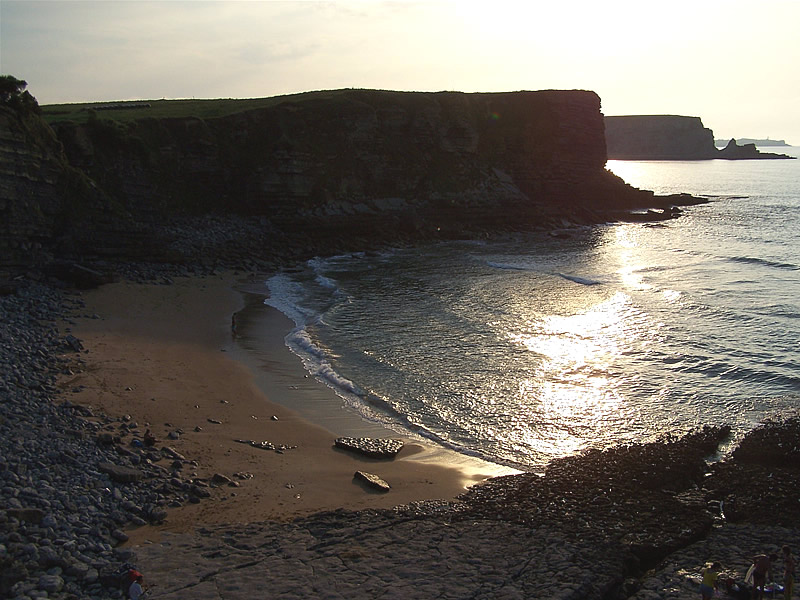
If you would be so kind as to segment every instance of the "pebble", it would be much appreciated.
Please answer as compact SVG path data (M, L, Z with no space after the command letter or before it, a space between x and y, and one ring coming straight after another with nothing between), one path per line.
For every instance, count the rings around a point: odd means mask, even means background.
M125 437L104 430L108 427L123 434L138 427L128 416L115 420L72 403L59 394L57 376L80 371L80 340L73 335L63 336L54 324L84 309L82 298L32 279L11 295L0 297L0 507L0 598L121 598L121 591L110 580L134 558L129 550L116 547L128 539L124 527L166 519L165 505L202 496L183 489L188 483L172 478L170 472L146 460L145 450L124 444ZM114 464L113 475L130 474L128 483L118 482L100 470L113 471L108 466ZM154 458L173 458L175 451Z

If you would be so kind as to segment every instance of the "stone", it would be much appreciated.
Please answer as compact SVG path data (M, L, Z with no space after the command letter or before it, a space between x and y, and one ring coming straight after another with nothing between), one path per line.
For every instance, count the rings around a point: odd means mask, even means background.
M156 523L161 522L165 520L167 516L167 512L165 509L158 507L154 507L149 511L148 516L151 522L155 522Z
M44 513L41 509L35 508L12 508L6 510L7 516L22 521L38 524L42 523L44 517Z
M96 441L98 445L112 445L114 442L114 437L112 433L106 432L102 432L97 435Z
M383 492L387 492L390 491L391 487L388 483L378 476L370 473L364 472L359 470L355 472L354 477L356 479L365 482L368 486Z
M215 473L209 482L211 486L217 486L228 485L233 481L228 477L219 473Z
M74 336L70 334L65 337L65 342L70 348L76 352L80 352L84 349L80 340Z
M58 575L48 575L46 574L39 577L38 588L49 593L58 593L64 588L64 580Z
M116 540L120 542L125 542L129 540L129 536L119 529L115 529L111 532L111 536Z
M122 466L107 462L102 462L98 464L98 469L103 473L107 474L114 481L121 483L129 483L136 482L142 479L144 475L142 471L133 468Z
M335 447L351 451L374 458L392 458L396 456L404 446L404 441L395 439L361 438L340 437L335 440Z
M165 446L161 448L161 452L168 457L178 460L182 461L186 460L185 456L181 454L174 449L170 447Z

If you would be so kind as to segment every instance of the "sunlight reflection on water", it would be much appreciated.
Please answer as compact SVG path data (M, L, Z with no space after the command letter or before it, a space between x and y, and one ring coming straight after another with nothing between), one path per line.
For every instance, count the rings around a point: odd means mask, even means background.
M540 356L539 365L532 377L521 381L519 386L520 404L529 407L535 415L535 431L528 431L524 436L528 445L547 454L564 455L573 453L583 448L587 439L597 438L596 431L612 425L622 418L625 411L625 398L619 388L620 379L609 376L609 370L614 362L639 335L631 309L629 296L622 292L617 292L607 299L583 311L570 315L549 315L531 325L529 332L508 334L512 342ZM543 426L549 430L548 435L542 435Z

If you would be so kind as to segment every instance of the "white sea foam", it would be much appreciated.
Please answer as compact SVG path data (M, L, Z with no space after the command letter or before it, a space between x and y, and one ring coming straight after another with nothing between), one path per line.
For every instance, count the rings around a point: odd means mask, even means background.
M269 292L269 296L264 303L277 309L294 321L297 327L302 327L315 316L314 312L301 306L301 301L304 296L304 290L300 283L292 280L287 274L280 273L267 280L266 285Z
M569 275L562 273L557 273L557 275L563 278L574 282L583 285L591 286L594 285L601 285L604 283L602 281L585 278L577 276Z

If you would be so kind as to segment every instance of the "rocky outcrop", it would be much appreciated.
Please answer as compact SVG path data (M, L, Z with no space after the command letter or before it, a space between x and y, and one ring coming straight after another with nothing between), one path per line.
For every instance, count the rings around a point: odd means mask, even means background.
M754 159L792 159L794 157L783 154L769 153L763 153L759 151L754 143L750 143L739 145L735 139L731 139L725 147L718 151L718 158L733 160Z
M699 117L668 115L634 115L630 116L605 116L605 134L609 159L618 160L705 160L718 158L736 160L747 159L794 158L786 155L760 153L753 144L739 145L732 139L724 150L716 149L713 131L705 127Z
M782 139L778 140L773 140L768 138L764 139L746 138L731 138L735 139L736 143L740 145L754 144L757 146L772 146L787 147L792 146ZM716 139L714 143L718 146L722 146L728 144L730 140L720 139Z

